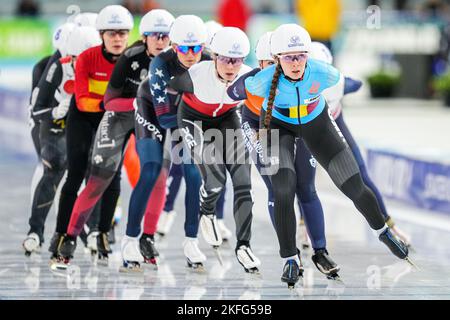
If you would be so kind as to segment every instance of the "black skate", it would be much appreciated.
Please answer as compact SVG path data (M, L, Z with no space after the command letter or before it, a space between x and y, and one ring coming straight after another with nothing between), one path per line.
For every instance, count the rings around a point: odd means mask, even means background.
M390 250L394 255L401 259L407 259L408 257L408 252L409 254L408 248L403 242L395 237L392 233L389 228L385 228L387 229L379 236L379 240L385 244Z
M340 267L329 257L328 252L328 251L324 249L321 249L316 251L312 257L312 260L315 265L320 272L326 275L328 279L333 280L340 280L338 273L340 269Z
M64 258L60 255L59 254L58 249L61 245L64 239L64 235L59 233L55 232L52 237L50 241L49 252L51 252L51 255L49 263L49 267L53 270L63 270L67 269L67 265L64 262Z
M144 263L154 265L157 269L157 262L156 257L158 257L159 253L156 248L154 239L153 235L143 234L140 239L139 241L140 247L140 251L142 255L144 258Z
M60 263L64 264L66 267L70 265L70 261L73 257L74 253L76 249L76 238L68 235L65 235L63 240L60 244L60 245L57 249L58 253L56 254L58 255L61 262ZM61 269L65 266L60 265Z
M107 266L108 264L108 255L113 252L112 251L109 245L108 238L108 233L100 232L97 237L97 243L98 259L97 263L101 265Z
M303 273L304 269L301 265L299 266L295 260L291 259L286 262L283 269L283 273L281 279L282 282L286 282L288 284L288 288L290 289L294 289L296 284L299 280L303 278Z

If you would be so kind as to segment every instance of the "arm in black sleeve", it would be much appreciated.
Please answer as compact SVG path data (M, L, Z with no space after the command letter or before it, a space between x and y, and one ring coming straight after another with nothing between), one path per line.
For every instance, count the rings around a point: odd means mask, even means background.
M180 93L183 92L192 93L194 92L194 88L192 80L188 71L187 71L177 76L170 80L168 86L174 90Z
M248 77L253 76L261 70L260 68L256 68L246 73L239 78L227 89L227 93L230 98L237 101L242 100L246 100L247 96L245 88L245 81Z
M61 64L58 60L48 65L41 78L38 84L37 89L37 95L35 103L32 106L32 113L35 118L39 120L51 119L52 103L54 99L55 93L62 81L63 73Z

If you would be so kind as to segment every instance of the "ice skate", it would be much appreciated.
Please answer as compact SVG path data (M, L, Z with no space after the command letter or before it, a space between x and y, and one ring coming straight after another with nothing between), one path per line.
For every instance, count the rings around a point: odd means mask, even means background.
M202 232L203 237L206 242L214 248L219 247L222 243L222 237L218 226L217 219L215 215L206 215L202 214L200 218L200 228Z
M400 240L393 235L390 229L391 228L386 228L379 236L379 240L385 244L390 250L394 255L401 259L406 259L408 256L408 249L406 245Z
M320 272L326 275L327 279L341 281L341 280L338 274L340 267L332 260L328 254L328 251L324 249L321 249L316 251L312 257L312 260L315 265Z
M254 255L250 247L245 245L241 245L240 247L236 249L236 255L238 262L242 265L244 269L247 273L256 274L260 274L258 267L261 263L259 259Z
M198 240L195 238L186 238L183 243L183 249L187 260L187 264L188 268L198 272L204 272L205 270L203 263L204 262L206 261L206 257L200 250L198 246Z
M70 262L73 257L74 253L76 249L76 238L65 234L64 238L57 249L57 253L59 262L57 266L56 265L57 269L63 269L65 265L67 269L70 264Z
M148 264L149 265L153 265L156 270L158 266L157 263L156 257L158 257L159 253L156 248L155 245L154 237L150 235L146 234L143 234L140 239L139 241L140 251L144 259L144 263Z
M223 240L224 241L228 241L230 240L232 236L232 232L228 229L223 220L224 219L218 219L217 222L218 227Z
M126 273L142 273L143 271L141 264L144 260L144 259L140 251L139 244L140 240L136 237L124 236L121 243L122 266L120 267L119 272Z
M98 252L97 245L97 238L99 234L99 232L97 231L90 231L88 235L87 234L87 239L86 241L87 243L86 247L89 251L91 255L92 260L95 260L95 256L96 257Z
M109 244L108 237L108 233L100 232L97 237L97 243L98 259L97 264L105 266L109 265L108 264L108 255L113 252L112 251Z
M22 245L25 251L25 256L29 257L33 252L40 252L40 247L41 247L40 243L40 239L38 235L36 233L32 232L33 233L28 234Z
M283 268L283 272L282 274L281 281L287 283L289 289L294 289L297 282L301 279L303 279L303 267L298 265L297 261L294 259L289 259L291 260L287 260Z
M174 222L177 215L176 211L173 210L169 212L163 211L161 215L160 216L157 226L157 234L162 237L168 234Z
M397 225L393 225L395 226L390 227L392 234L393 234L398 238L403 241L406 246L411 250L412 248L411 244L411 240L410 236L400 229L399 229Z

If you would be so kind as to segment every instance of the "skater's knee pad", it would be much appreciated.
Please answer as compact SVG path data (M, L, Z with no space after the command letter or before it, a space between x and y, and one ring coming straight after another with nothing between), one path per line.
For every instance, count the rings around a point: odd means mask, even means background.
M360 174L356 174L350 178L346 181L344 182L340 188L344 194L348 197L353 200L355 200L361 197L365 190L365 185Z
M359 173L359 167L349 147L347 147L338 153L330 160L327 171L333 181L338 188L341 188L343 184L355 175Z

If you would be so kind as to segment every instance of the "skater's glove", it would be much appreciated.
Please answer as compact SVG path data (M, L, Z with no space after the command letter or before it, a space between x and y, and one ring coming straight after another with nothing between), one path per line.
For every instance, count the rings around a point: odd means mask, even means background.
M66 116L69 109L70 101L69 99L65 99L60 102L58 106L52 109L52 118L56 120L64 118Z

